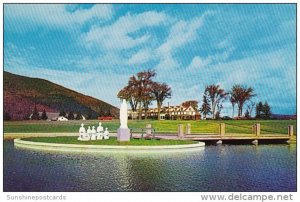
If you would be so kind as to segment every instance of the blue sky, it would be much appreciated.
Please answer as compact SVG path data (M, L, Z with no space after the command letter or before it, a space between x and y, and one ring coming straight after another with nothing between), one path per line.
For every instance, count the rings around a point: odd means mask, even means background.
M77 91L103 100L116 106L120 106L120 101L116 95L127 83L129 76L143 70L155 69L157 73L156 81L165 82L171 86L173 94L171 99L164 102L177 105L186 100L192 99L201 102L203 93L206 85L217 84L229 91L233 84L240 84L253 87L257 95L254 101L268 101L272 108L273 113L295 114L296 110L296 4L99 4L95 5L89 4L38 4L5 4L4 9L4 70L21 75L46 79ZM223 115L232 113L231 103L227 102L224 106Z

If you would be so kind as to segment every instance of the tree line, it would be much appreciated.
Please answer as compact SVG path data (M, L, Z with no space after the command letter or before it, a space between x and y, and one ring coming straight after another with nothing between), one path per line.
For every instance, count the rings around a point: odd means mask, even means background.
M67 118L69 120L81 120L83 115L82 116L81 112L77 112L76 115L75 115L73 111L71 111L67 114L64 110L60 110L59 115L57 116L61 116ZM41 115L39 113L36 106L35 106L33 110L32 114L30 118L32 120L47 120L48 118L45 108L43 111ZM90 110L85 116L86 119L92 119L94 118Z
M207 115L211 115L213 119L220 119L221 110L223 109L223 105L226 100L229 100L232 106L232 118L234 118L234 114L235 108L237 105L238 113L238 117L243 117L243 110L246 103L248 105L244 114L244 118L252 118L251 115L255 106L256 108L256 118L261 119L270 119L271 115L271 108L266 101L264 105L260 101L256 106L252 98L256 96L253 88L237 84L233 85L230 91L227 92L218 85L213 84L206 87L203 96L202 101L202 105L199 110L203 115L206 120Z
M200 111L205 119L210 115L212 119L219 119L223 108L224 102L229 100L232 106L232 118L234 118L235 107L237 107L238 112L237 116L239 117L252 118L251 115L255 107L256 118L261 119L269 119L271 116L271 108L266 101L263 105L261 101L257 104L251 99L256 96L253 88L237 84L233 85L230 91L226 91L218 85L213 84L205 87L205 88L202 100L202 104L200 108L198 108L198 101L194 100L186 101L181 104L186 107L191 106L197 111ZM126 99L129 103L133 112L137 112L139 121L142 119L142 113L144 112L146 119L149 108L153 101L156 101L158 112L158 120L160 120L160 114L161 108L165 99L171 98L172 94L171 87L165 83L161 83L154 80L156 73L154 70L146 70L148 71L143 71L131 76L126 86L118 92L117 96L121 99ZM243 113L246 104L246 111Z

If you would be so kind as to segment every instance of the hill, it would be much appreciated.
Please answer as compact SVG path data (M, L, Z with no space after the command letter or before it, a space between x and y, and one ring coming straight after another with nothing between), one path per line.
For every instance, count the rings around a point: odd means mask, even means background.
M3 77L4 99L4 118L14 120L26 120L32 112L36 104L38 111L46 110L46 112L59 112L63 109L67 113L71 111L75 113L81 112L79 113L86 115L90 115L94 118L100 115L118 117L119 109L105 102L92 97L77 92L43 79L26 77L14 74L4 71Z

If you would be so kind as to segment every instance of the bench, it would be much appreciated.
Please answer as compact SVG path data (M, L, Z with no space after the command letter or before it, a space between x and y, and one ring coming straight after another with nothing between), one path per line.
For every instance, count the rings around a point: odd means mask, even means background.
M133 133L140 133L141 135L140 139L155 139L155 129L153 128L129 128L130 130L130 138L133 138ZM147 131L150 130L151 137L148 136L144 137L144 135L147 135Z

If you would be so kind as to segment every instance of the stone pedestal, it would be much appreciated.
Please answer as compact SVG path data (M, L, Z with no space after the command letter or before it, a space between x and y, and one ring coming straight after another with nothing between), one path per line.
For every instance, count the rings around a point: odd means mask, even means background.
M146 127L147 128L146 133L147 136L151 136L152 133L151 126L152 128L151 124L147 124Z
M117 131L117 140L121 142L124 141L130 141L130 129L126 128L119 128Z

